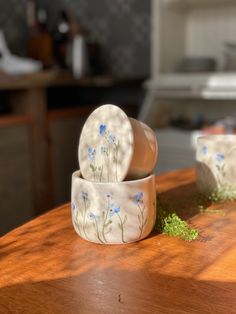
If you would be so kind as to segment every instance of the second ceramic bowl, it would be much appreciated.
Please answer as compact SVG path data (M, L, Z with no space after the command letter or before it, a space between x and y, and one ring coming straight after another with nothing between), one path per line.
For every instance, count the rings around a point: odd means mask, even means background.
M137 241L142 239L149 235L154 226L156 217L156 194L155 179L154 175L138 180L121 182L107 183L91 182L82 178L80 171L76 171L72 176L72 192L71 196L72 212L72 221L76 232L84 239L93 242L103 244L122 244Z
M158 150L157 142L155 134L147 125L134 119L128 117L119 107L112 105L105 105L96 109L88 118L82 130L80 138L78 151L79 163L82 175L86 180L100 182L118 182L129 179L136 179L144 177L151 173L155 166L157 160Z
M197 184L200 191L206 194L213 192L216 189L231 187L236 187L236 135L210 135L208 136L199 137L197 141Z

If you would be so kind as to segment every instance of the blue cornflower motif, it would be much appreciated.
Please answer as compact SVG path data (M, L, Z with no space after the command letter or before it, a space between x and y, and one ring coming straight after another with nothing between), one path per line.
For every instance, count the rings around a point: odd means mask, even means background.
M76 204L72 202L71 205L71 207L73 211L77 208Z
M102 124L99 126L99 134L102 136L104 136L106 131L106 125Z
M82 201L88 201L88 193L87 192L83 192L82 190L81 194L81 198L84 200Z
M97 220L95 219L99 218L99 216L94 214L95 213L90 212L89 215L88 215L91 220Z
M116 140L116 138L111 132L109 135L109 142L110 144L114 144Z
M72 215L75 220L77 212L78 209L75 203L72 202L71 205L72 211Z
M96 152L96 148L89 147L88 150L88 159L92 161L96 160L95 159Z
M136 204L138 204L143 202L143 196L144 196L143 192L138 192L138 193L134 195L133 199Z
M109 215L111 218L114 214L118 214L120 211L120 207L119 206L115 204L111 204L109 211Z
M216 155L216 159L219 163L223 162L225 158L224 154L219 153L217 154Z
M201 151L203 156L206 156L207 154L207 150L208 152L207 146L204 145L204 147L203 145Z

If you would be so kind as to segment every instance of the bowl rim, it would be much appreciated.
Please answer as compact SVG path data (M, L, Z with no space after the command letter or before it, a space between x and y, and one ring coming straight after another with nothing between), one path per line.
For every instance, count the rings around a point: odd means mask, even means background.
M236 134L212 134L208 135L204 135L200 136L197 138L197 142L200 141L205 141L214 143L218 142L222 142L223 141L228 140L228 142L235 140L236 142Z
M98 186L105 185L109 185L113 184L115 185L126 184L130 184L148 181L154 179L155 181L155 174L153 174L153 173L143 178L133 180L123 181L105 182L101 182L85 180L87 179L83 178L82 175L80 168L79 170L74 171L72 175L72 180L75 179L82 181L82 182L91 183L94 185L100 185Z

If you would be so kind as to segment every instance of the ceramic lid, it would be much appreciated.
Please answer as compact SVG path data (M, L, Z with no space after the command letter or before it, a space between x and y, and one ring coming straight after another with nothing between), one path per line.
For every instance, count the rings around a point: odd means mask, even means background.
M131 124L129 119L125 113L118 107L113 105L103 105L97 109L90 115L85 123L81 133L78 152L79 162L82 175L86 180L101 182L110 182L123 181L127 175L133 155L134 138Z

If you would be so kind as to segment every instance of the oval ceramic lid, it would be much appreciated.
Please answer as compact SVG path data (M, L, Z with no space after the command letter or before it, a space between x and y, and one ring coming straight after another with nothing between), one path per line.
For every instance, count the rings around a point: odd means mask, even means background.
M81 133L78 151L79 163L82 175L86 180L101 182L110 182L123 181L127 174L130 166L133 155L133 147L134 139L132 127L128 117L119 107L112 105L103 105L92 112L85 123Z

